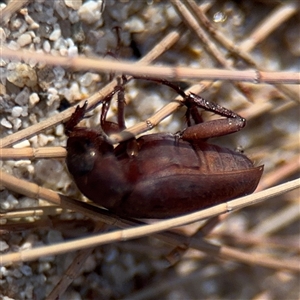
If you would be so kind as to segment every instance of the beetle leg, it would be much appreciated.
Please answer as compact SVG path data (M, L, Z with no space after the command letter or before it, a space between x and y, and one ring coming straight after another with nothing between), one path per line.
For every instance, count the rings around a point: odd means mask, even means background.
M191 118L193 119L195 124L203 123L203 119L198 110L196 106L197 105L193 105L188 107L185 115L188 127L192 126L191 119Z
M76 107L75 111L72 115L70 119L65 123L65 134L68 135L74 130L74 128L84 117L88 103L86 100L84 104L82 107L78 106Z
M236 132L242 129L246 124L246 120L234 112L223 107L215 103L210 102L195 94L191 93L185 97L185 104L190 111L194 113L193 117L197 118L199 114L195 113L194 110L198 107L202 108L220 115L226 117L226 119L221 119L209 121L202 123L197 124L187 128L183 131L181 135L182 139L187 140L197 140L226 135L232 133ZM195 120L196 124L197 122L196 118Z
M125 129L126 128L125 121L125 117L124 108L126 103L125 100L124 92L125 90L124 86L126 82L125 76L122 76L122 81L121 83L121 78L118 78L118 82L120 90L119 89L118 98L118 120L118 124L120 131Z
M118 83L115 88L113 92L103 101L102 109L100 118L100 122L102 130L107 134L117 133L126 128L125 124L124 109L125 104L124 97L124 85L126 81L123 76L122 78L122 83L120 78L118 78ZM118 93L118 98L117 102L118 104L118 108L117 123L108 121L106 120L108 111L109 110L112 98L115 93Z
M184 140L191 141L196 140L207 139L213 137L221 136L236 132L242 129L245 125L245 121L241 121L240 119L233 119L230 118L226 119L221 119L209 121L191 126L186 128L181 134L181 138Z

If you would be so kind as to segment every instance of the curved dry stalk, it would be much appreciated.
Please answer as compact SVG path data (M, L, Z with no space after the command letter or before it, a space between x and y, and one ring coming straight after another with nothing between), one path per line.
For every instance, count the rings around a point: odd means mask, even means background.
M123 241L138 238L147 235L157 233L176 227L188 224L217 215L239 209L246 206L263 201L286 192L300 187L300 178L296 180L274 187L264 191L237 199L203 210L183 216L161 221L154 224L146 225L118 231L93 237L70 242L66 242L59 245L48 246L16 253L7 254L2 256L2 264L18 261L26 261L49 255L49 252L54 255L85 248L97 246L116 241ZM61 204L62 206L66 205L63 197L54 192L38 186L32 183L27 183L3 172L0 176L2 185L8 189L13 190L33 198L40 198ZM100 217L105 223L112 224L112 219L106 215ZM82 210L81 205L76 203L68 208L76 208ZM96 218L99 218L98 213Z

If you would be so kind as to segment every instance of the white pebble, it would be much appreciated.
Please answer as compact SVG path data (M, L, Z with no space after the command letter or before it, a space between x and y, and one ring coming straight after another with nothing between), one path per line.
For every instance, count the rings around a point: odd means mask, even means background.
M18 201L14 196L10 195L6 197L6 201L5 202L1 202L1 208L4 209L11 209L15 207L18 203Z
M59 65L58 67L54 67L53 70L54 75L55 73L56 79L56 80L61 81L65 74L65 70L61 67Z
M47 105L50 106L54 103L53 102L59 99L58 91L54 88L49 88L48 90L47 101Z
M64 3L65 1L65 5L75 10L78 10L80 8L82 4L82 0L65 0Z
M10 208L10 206L8 202L0 202L0 207L5 210L11 209Z
M89 72L88 72L84 74L79 78L79 80L81 85L85 87L91 86L89 85L91 84L93 80L93 76L92 76L93 74Z
M50 52L51 48L51 46L48 40L45 40L43 44L43 50L48 53Z
M70 46L72 47L68 48L68 56L70 57L74 57L78 56L78 50L77 46Z
M48 142L48 138L47 135L43 134L39 134L38 137L38 143L40 147L41 147L45 146Z
M40 101L40 99L37 93L32 93L29 97L29 102L31 106L33 106Z
M31 161L29 160L19 160L15 162L15 167L24 167L30 165L31 165Z
M7 269L8 268L3 267L5 266L0 266L0 275L1 279L3 275L5 278L9 273Z
M26 147L29 147L30 145L29 141L28 140L24 140L20 142L13 145L13 148L18 149Z
M143 32L145 29L145 25L143 21L140 18L136 17L132 17L129 21L125 22L125 24L124 26L125 30L128 30L134 33L136 33Z
M32 41L32 37L29 33L25 33L21 35L20 35L18 39L17 38L17 42L20 46L21 47L22 47L31 43Z
M0 40L1 42L5 42L6 38L6 34L4 30L2 30L4 29L0 27Z
M3 118L2 118L0 123L3 127L8 128L9 128L9 129L13 127L12 125L7 119Z
M59 29L55 29L51 34L49 37L49 38L51 41L55 41L59 39L61 36L61 30Z
M81 20L89 24L91 24L99 20L101 17L102 12L101 11L102 1L99 1L98 3L94 1L87 1L79 8L78 13L79 16Z
M41 38L38 36L35 37L34 36L32 41L34 42L32 43L39 44L41 42ZM31 50L35 50L33 45L30 45L30 47L33 49Z
M32 249L33 245L36 241L36 236L34 234L30 234L30 235L26 237L26 239L22 244L20 247L21 251L22 250Z
M82 98L81 97L79 87L77 82L74 82L70 85L72 86L68 89L65 89L64 91L64 95L67 100L70 101L78 99Z
M55 132L55 134L58 136L62 136L64 133L64 126L61 124L60 124L56 127Z
M20 118L16 118L12 120L12 122L14 130L17 130L21 127L22 123L21 119Z
M19 117L21 115L22 111L22 107L20 106L16 106L14 107L13 108L11 114L13 117Z
M28 25L29 25L31 29L37 29L39 28L39 24L34 21L28 14L25 14L24 18Z
M0 241L0 251L4 251L8 249L9 248L8 244L4 241Z
M7 45L7 49L8 48L12 50L18 50L20 49L20 45L15 41L11 40Z
M41 273L42 273L51 269L51 264L48 262L43 262L39 264L38 267L38 272Z
M68 38L64 41L66 41L67 45L69 48L75 45L73 40L70 38Z

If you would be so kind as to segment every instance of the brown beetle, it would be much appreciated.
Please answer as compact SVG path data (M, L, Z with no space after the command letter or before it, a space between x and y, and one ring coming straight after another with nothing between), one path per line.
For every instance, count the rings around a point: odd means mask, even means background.
M189 126L179 134L162 133L145 135L138 138L123 142L115 148L107 141L106 134L95 129L84 128L75 126L84 118L87 103L82 107L78 107L65 126L66 133L69 137L67 143L67 166L79 189L87 198L121 216L140 218L164 218L181 215L221 203L234 198L252 193L257 186L263 171L263 166L255 167L252 162L243 154L221 147L207 143L208 138L224 135L238 131L245 126L245 119L233 112L214 103L210 103L192 92L188 95L176 85L164 80L153 80L167 85L176 90L184 99L187 109L186 118ZM123 112L124 102L119 101L118 124L106 121L106 115L110 100L102 107L101 125L103 130L107 133L125 128ZM202 121L198 108L214 112L227 118L205 122ZM118 85L118 91L123 92L123 88ZM191 118L195 124L191 126Z

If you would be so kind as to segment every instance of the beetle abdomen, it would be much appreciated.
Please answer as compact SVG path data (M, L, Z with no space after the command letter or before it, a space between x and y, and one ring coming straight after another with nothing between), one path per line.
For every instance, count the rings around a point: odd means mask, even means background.
M181 172L182 174L169 175L165 172L158 173L155 177L151 176L142 180L136 185L131 193L122 199L120 206L112 208L114 212L121 215L139 218L165 218L184 214L218 204L222 203L234 198L252 193L255 189L258 183L264 167L258 167L240 171L236 171L214 174L200 174L196 172Z
M224 147L220 147L216 145L210 144L204 142L197 143L197 144L193 143L194 148L199 158L200 163L199 164L199 171L206 173L225 172L237 170L242 170L246 169L253 168L253 163L249 158L242 154Z

